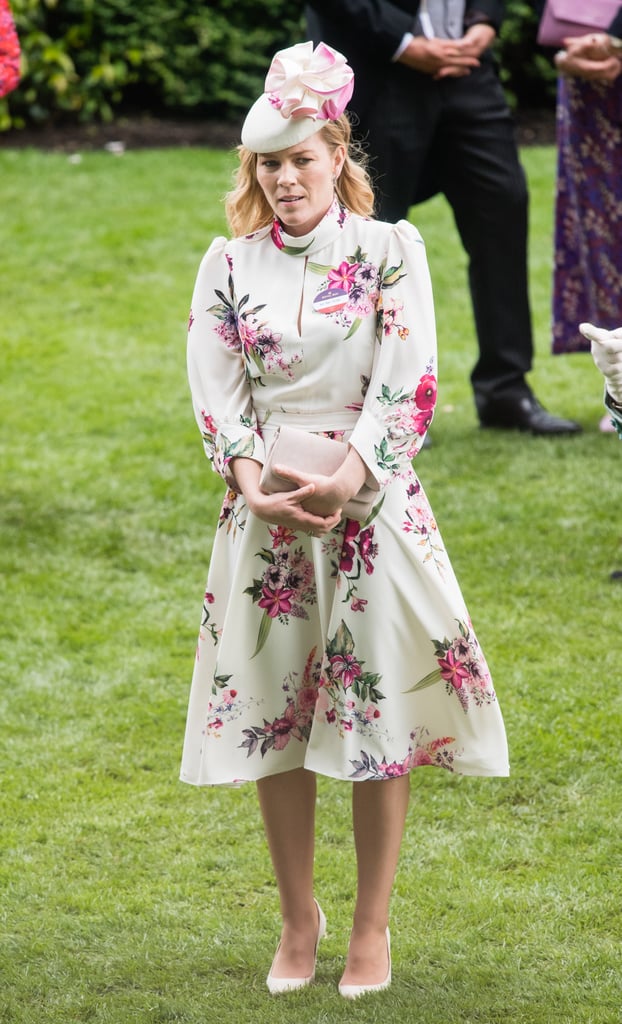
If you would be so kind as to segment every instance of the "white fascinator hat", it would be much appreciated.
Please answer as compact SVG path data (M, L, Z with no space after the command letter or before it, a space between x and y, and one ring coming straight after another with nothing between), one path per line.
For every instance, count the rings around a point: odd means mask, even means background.
M354 73L342 54L320 41L314 50L312 41L307 41L277 52L273 59L265 80L265 90L249 111L242 128L241 139L243 146L255 153L276 152L300 143L321 129L326 121L335 120L343 113L352 95L354 86Z

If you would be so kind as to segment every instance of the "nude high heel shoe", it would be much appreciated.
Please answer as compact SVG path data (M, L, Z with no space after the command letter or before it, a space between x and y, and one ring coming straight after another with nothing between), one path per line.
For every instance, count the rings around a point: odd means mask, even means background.
M390 933L387 927L386 934L388 961L388 971L384 980L380 983L367 985L361 985L339 984L338 988L340 995L348 999L355 999L367 993L381 991L387 989L391 984L391 977L392 973L391 962Z
M326 935L326 918L319 904L314 900L318 913L318 929L314 953L314 965L312 973L308 977L288 978L279 978L273 977L272 972L273 967L280 948L280 941L277 948L271 969L266 980L267 986L271 994L279 994L296 990L308 986L314 980L315 974L315 964L319 942Z

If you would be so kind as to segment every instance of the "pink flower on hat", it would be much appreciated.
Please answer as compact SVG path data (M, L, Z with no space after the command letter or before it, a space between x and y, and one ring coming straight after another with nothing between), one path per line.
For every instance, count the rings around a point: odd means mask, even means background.
M354 75L344 56L326 44L320 42L314 50L312 41L307 41L280 51L275 55L265 80L265 90L272 105L286 118L309 117L322 120L335 120L343 113L352 95L354 86Z

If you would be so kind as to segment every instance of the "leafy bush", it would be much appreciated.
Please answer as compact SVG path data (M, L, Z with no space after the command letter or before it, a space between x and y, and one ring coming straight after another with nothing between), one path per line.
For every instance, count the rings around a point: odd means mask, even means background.
M549 50L538 46L536 40L539 16L536 12L537 3L523 0L507 0L506 13L497 45L497 52L500 64L500 72L508 100L513 107L537 108L554 104L557 75Z
M193 0L51 0L11 0L23 52L23 77L21 87L0 103L0 130L67 118L84 121L109 120L120 112L181 113L230 120L246 109L260 90L272 52L304 38L304 0L210 0L206 3ZM549 58L535 47L536 16L532 5L521 0L509 0L499 48L504 83L512 104L538 105L548 95L555 77Z
M119 110L191 112L207 116L234 117L259 93L272 51L302 37L302 1L265 0L259 5L250 0L219 0L211 5L184 0L141 0L140 4L131 0L11 0L23 53L23 78L19 89L4 101L4 117L0 109L0 128L69 117L86 121L111 119Z

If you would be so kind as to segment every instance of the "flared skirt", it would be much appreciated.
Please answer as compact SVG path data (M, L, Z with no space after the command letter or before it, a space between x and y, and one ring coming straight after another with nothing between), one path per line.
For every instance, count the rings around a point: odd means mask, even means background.
M503 776L509 773L506 733L491 677L430 506L413 470L391 484L373 518L364 525L346 518L327 537L317 538L260 521L248 509L241 495L227 491L216 531L204 600L188 710L181 771L181 780L194 785L235 784L302 767L330 777L352 781L389 779L429 764L467 775Z

